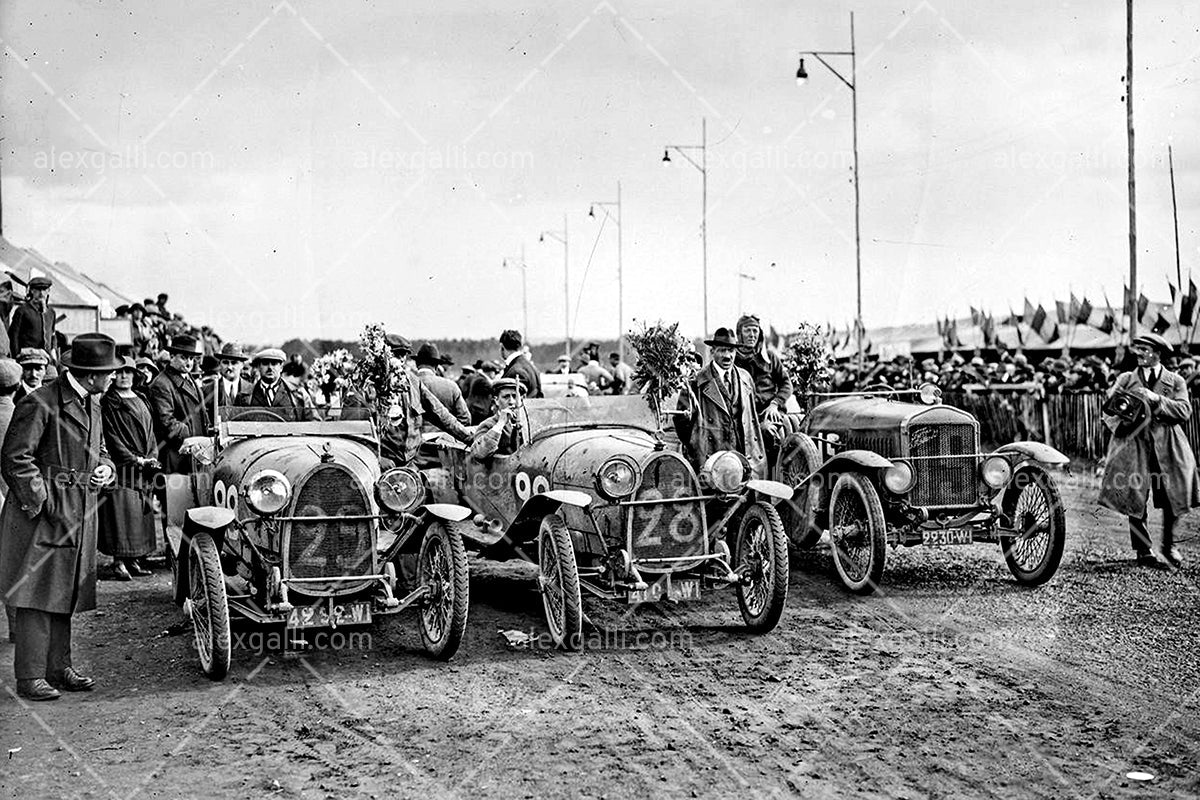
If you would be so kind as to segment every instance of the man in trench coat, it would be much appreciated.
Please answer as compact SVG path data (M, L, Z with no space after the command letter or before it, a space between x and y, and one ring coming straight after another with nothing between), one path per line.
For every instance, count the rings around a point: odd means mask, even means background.
M1163 511L1162 556L1171 565L1178 567L1183 562L1174 541L1174 529L1179 516L1200 505L1200 483L1197 479L1196 462L1182 425L1191 416L1191 406L1185 381L1177 374L1164 368L1161 361L1173 351L1168 342L1158 334L1148 333L1137 337L1130 347L1139 364L1135 370L1120 375L1108 395L1124 391L1146 400L1151 415L1132 432L1117 431L1110 442L1099 500L1101 504L1128 516L1132 544L1138 565L1162 568L1162 562L1154 555L1146 524L1149 499ZM1112 427L1116 420L1105 419Z
M103 442L100 398L118 364L114 339L102 334L82 334L74 340L61 377L45 385L17 405L0 453L0 471L11 490L0 516L0 592L5 603L16 610L14 668L19 696L32 700L58 699L59 691L89 691L95 682L74 669L71 656L71 618L74 613L96 608L97 491L111 484L115 474Z
M685 386L679 398L678 409L686 413L675 417L676 429L685 451L698 471L710 455L722 450L732 450L742 453L749 461L753 477L765 479L767 472L767 459L758 417L755 408L755 390L749 374L734 363L739 342L731 329L717 328L713 339L704 341L711 349L711 361Z
M159 444L159 461L165 474L190 473L193 467L191 456L182 454L180 450L185 438L206 435L209 425L208 410L205 406L201 390L191 375L203 354L203 344L194 336L182 334L174 336L167 348L171 356L170 364L161 371L150 384L146 392L154 423L154 432Z

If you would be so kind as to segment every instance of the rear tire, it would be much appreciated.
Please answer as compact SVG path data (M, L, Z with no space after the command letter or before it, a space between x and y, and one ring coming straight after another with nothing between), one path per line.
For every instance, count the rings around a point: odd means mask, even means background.
M429 586L430 592L420 610L420 632L423 645L429 654L441 660L450 660L460 647L467 627L469 603L469 571L464 543L456 524L438 521L431 524L423 536L418 554L417 575L418 586Z
M886 523L880 499L874 485L865 477L856 473L843 473L834 486L830 507L830 529L833 560L838 576L847 589L858 594L869 594L875 591L881 581L886 555Z
M821 533L816 521L820 500L821 488L819 479L811 481L795 492L791 498L781 503L778 508L780 518L789 539L797 549L812 548L819 541ZM807 434L797 433L785 437L781 444L774 478L792 488L820 468L823 462L814 441Z
M1055 482L1042 467L1028 466L1017 471L1004 493L1001 510L1012 523L1013 528L1025 533L1016 537L1001 535L1000 544L1005 562L1016 580L1023 585L1032 587L1044 584L1056 573L1061 561L1065 544L1065 512L1061 496Z
M734 570L740 574L749 574L753 581L748 585L738 584L736 591L740 610L747 627L753 632L764 633L771 630L778 624L786 603L789 581L788 540L778 513L774 507L764 502L755 502L741 515L735 543Z
M189 551L189 594L191 601L191 615L198 654L203 671L212 681L221 680L226 676L231 659L231 638L229 612L223 573L216 544L208 533L200 532L192 535Z
M575 652L582 648L582 629L583 617L581 591L576 558L570 532L561 516L551 513L543 518L539 527L538 550L540 587L547 624L556 647Z

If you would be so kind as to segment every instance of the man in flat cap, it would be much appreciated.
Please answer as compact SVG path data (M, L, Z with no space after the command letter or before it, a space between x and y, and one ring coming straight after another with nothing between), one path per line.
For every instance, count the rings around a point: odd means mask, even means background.
M521 398L524 393L524 385L515 379L503 377L492 384L493 404L493 414L482 422L477 428L469 449L469 455L476 460L483 460L498 455L510 455L529 439L526 423L521 412Z
M51 355L51 360L55 360L55 314L48 304L48 297L52 283L47 277L32 277L27 286L27 293L25 301L15 309L9 327L10 353L19 353L22 348L40 348Z
M15 403L42 386L50 360L49 356L42 348L22 348L17 355L16 360L22 371L21 380L14 394Z
M103 439L100 399L119 364L114 339L98 332L77 335L63 360L65 369L62 377L42 387L16 407L0 453L0 471L11 490L0 515L0 597L16 611L14 667L18 695L29 700L55 700L60 691L91 691L95 682L74 669L71 654L72 614L96 608L96 561L98 492L111 484L116 476Z
M418 349L415 360L417 368L415 377L464 425L471 425L471 415L459 386L453 381L440 375L438 369L453 362L440 353L436 344L425 343ZM426 430L432 430L433 426L427 423Z
M235 405L279 409L280 416L286 421L307 421L313 419L313 412L304 393L293 389L282 377L282 370L287 357L283 350L276 348L267 348L256 353L252 363L259 369L259 377L254 383L249 393L236 398Z
M1179 516L1200 505L1200 489L1195 458L1183 427L1191 415L1191 405L1185 381L1177 374L1164 368L1161 362L1172 354L1172 347L1161 335L1146 332L1135 338L1130 348L1137 361L1137 369L1120 374L1108 394L1109 399L1120 393L1147 407L1141 418L1121 426L1115 417L1105 417L1105 423L1115 430L1109 446L1099 503L1128 516L1132 545L1137 565L1159 568L1165 566L1153 552L1147 522L1149 499L1163 512L1162 556L1171 566L1180 567L1183 561L1174 541L1175 526Z
M710 455L722 450L732 450L742 453L750 464L753 477L766 478L766 454L755 403L754 386L747 372L736 366L735 357L739 341L732 330L721 326L705 344L711 348L711 361L686 383L679 399L678 408L683 413L674 417L677 432L685 453L698 471Z
M146 393L154 421L154 432L159 445L159 461L165 474L191 473L193 465L191 456L179 452L186 438L206 435L211 424L201 390L193 377L203 353L202 345L196 337L186 334L173 336L167 348L171 360L149 385Z

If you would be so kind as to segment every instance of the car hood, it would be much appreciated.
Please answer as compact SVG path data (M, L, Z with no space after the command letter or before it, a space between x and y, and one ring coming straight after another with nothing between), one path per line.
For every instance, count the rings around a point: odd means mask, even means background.
M655 450L656 442L652 435L636 429L609 429L570 430L552 434L535 442L529 449L529 456L544 466L551 475L553 487L575 487L590 491L594 484L594 474L601 464L613 455L622 454L632 457L641 464L645 456Z
M263 469L273 469L282 473L294 486L325 459L350 471L367 490L367 496L372 496L371 488L379 477L380 471L377 457L373 450L361 442L350 439L302 436L298 437L260 437L238 440L222 450L218 457L214 477L229 486L241 486L246 477Z

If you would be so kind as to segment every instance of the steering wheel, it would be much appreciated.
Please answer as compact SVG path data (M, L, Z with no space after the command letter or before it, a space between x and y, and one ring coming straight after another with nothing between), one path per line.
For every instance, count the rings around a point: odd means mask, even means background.
M893 399L898 398L898 391L893 387L885 383L878 382L869 385L862 390L864 393L879 392L885 395L889 399Z
M234 415L229 418L229 421L234 421L263 422L267 421L278 422L286 422L283 416L275 412L259 408L255 408Z

